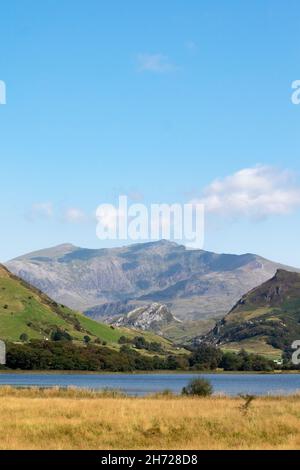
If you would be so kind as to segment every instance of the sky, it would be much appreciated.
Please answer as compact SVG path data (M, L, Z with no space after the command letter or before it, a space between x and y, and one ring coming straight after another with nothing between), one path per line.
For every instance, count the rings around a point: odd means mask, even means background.
M0 105L0 125L1 199L0 261L4 261L28 252L66 242L85 247L100 248L108 243L96 237L95 211L99 204L116 202L119 195L127 195L131 201L145 204L201 202L205 204L205 249L218 252L242 253L253 252L273 260L300 267L299 233L300 193L300 106L293 97L292 83L300 79L300 4L298 0L253 0L249 1L231 0L154 0L150 2L114 0L107 2L96 0L11 0L1 4L0 52L0 80L6 85L6 105ZM114 240L110 246L124 243Z

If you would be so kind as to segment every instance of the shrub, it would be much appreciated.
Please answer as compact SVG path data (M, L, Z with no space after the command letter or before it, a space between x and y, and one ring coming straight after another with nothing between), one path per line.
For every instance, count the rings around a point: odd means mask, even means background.
M28 339L28 335L25 333L23 333L21 334L19 339L23 342L27 342L29 338Z
M130 341L127 337L123 336L121 336L118 341L119 344L126 344L130 342Z
M211 396L213 392L213 388L210 382L210 381L207 380L203 378L199 377L200 378L192 379L187 386L182 389L182 395L195 396L201 396L203 397L207 396Z
M54 331L53 331L51 335L51 340L54 341L72 341L72 336L66 331L64 330L58 329Z

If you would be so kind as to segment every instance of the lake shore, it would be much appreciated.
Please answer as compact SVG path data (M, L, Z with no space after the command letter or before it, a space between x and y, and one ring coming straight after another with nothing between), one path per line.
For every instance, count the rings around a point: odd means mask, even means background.
M245 406L245 400L239 397L230 397L218 396L207 398L197 398L156 395L147 397L131 398L117 394L71 389L67 390L53 389L17 389L10 387L0 387L0 426L1 434L0 449L83 449L121 450L126 449L256 449L300 449L300 428L299 424L300 402L300 395L255 398L247 409Z
M300 391L300 374L285 374L277 373L273 374L225 373L212 373L200 372L180 374L176 373L154 374L156 373L136 374L106 373L102 374L68 373L55 372L50 373L34 371L35 373L25 372L0 374L0 388L8 386L21 389L28 389L33 387L44 389L58 388L64 390L71 388L88 391L94 390L98 392L105 390L121 391L130 397L141 396L148 396L155 393L161 393L167 390L176 395L180 395L183 388L187 386L191 379L202 377L210 382L215 395L232 396L238 396L242 394L249 394L257 396L274 395L292 395Z
M285 370L263 371L233 371L213 370L174 370L132 371L122 372L108 371L110 370L96 371L70 370L37 370L5 369L0 369L0 374L43 374L48 375L57 374L70 375L74 374L78 375L109 375L113 374L122 376L123 375L142 375L147 374L163 375L168 374L172 375L177 374L184 374L188 375L201 374L219 374L234 375L239 374L250 375L257 374L261 375L284 374L300 374L300 370Z

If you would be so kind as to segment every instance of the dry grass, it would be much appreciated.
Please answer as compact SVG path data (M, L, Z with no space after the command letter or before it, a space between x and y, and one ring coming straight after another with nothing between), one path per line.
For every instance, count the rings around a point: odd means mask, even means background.
M105 392L100 393L70 389L66 390L52 389L43 390L35 389L21 390L3 386L0 390L0 449L300 449L300 396L256 398L247 411L243 410L244 399L223 397L203 398L175 397L167 394L148 398L127 398L117 393Z

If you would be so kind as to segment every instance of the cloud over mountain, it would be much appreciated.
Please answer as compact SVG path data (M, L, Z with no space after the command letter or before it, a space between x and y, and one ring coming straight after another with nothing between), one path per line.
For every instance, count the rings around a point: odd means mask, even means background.
M227 217L238 218L245 217L258 220L266 218L273 215L285 215L300 207L300 187L295 183L293 174L287 170L281 171L275 167L264 165L257 165L257 166L240 170L233 174L221 179L217 179L204 189L202 197L192 202L200 202L204 204L206 212Z

